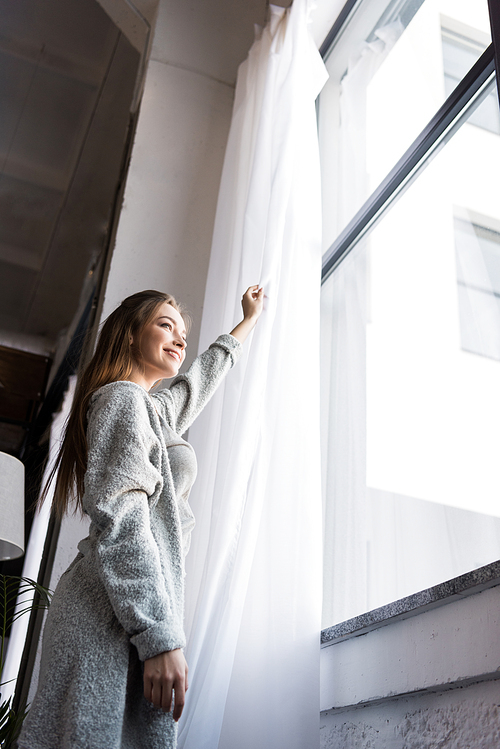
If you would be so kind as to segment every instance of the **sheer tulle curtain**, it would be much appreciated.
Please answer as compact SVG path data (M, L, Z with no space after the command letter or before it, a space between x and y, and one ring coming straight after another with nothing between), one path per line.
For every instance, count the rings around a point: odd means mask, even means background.
M368 610L368 499L366 483L366 334L367 312L367 257L364 243L360 243L326 282L322 290L321 366L322 380L322 408L321 417L324 508L324 581L322 627L327 627Z
M310 0L295 0L290 11L271 6L271 17L239 71L232 122L221 183L202 324L201 347L208 345L221 331L229 330L241 316L240 295L252 283L261 282L266 292L265 311L238 364L189 433L198 455L199 471L191 500L198 522L187 564L186 616L190 681L187 704L180 728L179 746L185 749L308 748L319 744L319 640L321 597L321 518L319 430L320 179L314 100L326 79L326 72L308 31Z
M376 185L370 185L369 180L366 150L367 136L367 95L370 82L405 29L398 20L375 30L373 41L364 43L358 55L350 60L347 72L342 79L340 89L339 167L339 186L338 225L343 228L362 205Z

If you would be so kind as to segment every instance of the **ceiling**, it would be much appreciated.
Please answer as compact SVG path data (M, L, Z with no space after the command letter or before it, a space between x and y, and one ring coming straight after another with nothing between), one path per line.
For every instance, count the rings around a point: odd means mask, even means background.
M140 56L94 0L0 0L0 98L2 113L0 126L0 338L39 336L54 342L62 329L68 326L78 306L81 288L87 275L103 251L112 207L120 174Z

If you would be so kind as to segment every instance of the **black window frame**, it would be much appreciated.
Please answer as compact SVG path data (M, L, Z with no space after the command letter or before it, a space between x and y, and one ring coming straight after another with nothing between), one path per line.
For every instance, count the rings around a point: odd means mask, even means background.
M452 135L457 118L466 113L480 95L485 85L500 68L500 4L494 0L487 0L489 11L492 42L391 170L325 252L322 261L322 284L326 280L367 232L372 229L392 203L410 184L420 169L425 167L431 155L439 148L443 146ZM320 54L324 60L349 23L362 0L348 0L339 15L320 48ZM500 98L500 75L496 75L497 90Z
M457 119L467 114L476 99L480 97L483 89L497 71L496 80L498 99L500 104L500 2L496 0L487 0L488 4L492 42L443 104L380 184L372 193L347 225L338 235L323 256L321 282L323 284L357 244L382 217L390 206L412 182L420 169L425 168L432 154L452 137ZM470 585L470 592L476 592L499 583L500 560L425 590L326 628L321 631L321 646L324 647L348 638L360 635L394 621L411 616L425 609L441 605ZM362 0L347 0L336 21L327 35L319 51L324 60L349 23Z

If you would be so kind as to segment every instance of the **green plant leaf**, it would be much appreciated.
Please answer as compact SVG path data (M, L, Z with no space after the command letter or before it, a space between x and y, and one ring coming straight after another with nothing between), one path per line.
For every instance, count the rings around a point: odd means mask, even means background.
M45 609L49 606L52 595L51 591L30 578L5 575L0 575L0 683L4 664L5 645L7 629L11 624L22 616L34 610ZM28 708L18 712L12 710L11 699L0 703L0 749L9 749L18 737L24 720L27 714ZM16 612L17 601L20 606Z
M28 712L27 708L19 712L15 712L11 707L11 698L3 702L0 706L0 746L4 749L10 749L13 743L18 737L24 720Z

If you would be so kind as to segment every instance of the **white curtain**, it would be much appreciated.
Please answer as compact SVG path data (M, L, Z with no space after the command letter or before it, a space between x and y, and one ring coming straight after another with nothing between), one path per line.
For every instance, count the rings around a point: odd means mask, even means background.
M186 616L190 686L178 737L181 749L280 749L308 749L319 745L319 643L321 596L321 509L319 439L319 378L320 210L319 163L314 101L327 76L308 29L311 0L295 0L290 11L271 6L270 23L259 35L239 71L233 115L219 195L200 344L201 349L241 318L240 295L251 284L261 282L266 292L265 312L244 349L242 359L190 431L190 440L198 453L199 473L190 499L198 521L187 563Z
M405 29L398 20L374 31L375 39L371 42L365 42L358 56L351 60L346 74L342 79L340 89L339 170L339 187L338 218L339 226L343 228L353 217L369 196L370 188L368 177L366 148L367 142L367 94L369 84Z
M323 480L324 544L323 610L322 621L323 628L369 610L368 599L368 499L366 485L366 369L367 269L365 245L361 243L323 285L321 305L321 355L322 391L321 432Z

